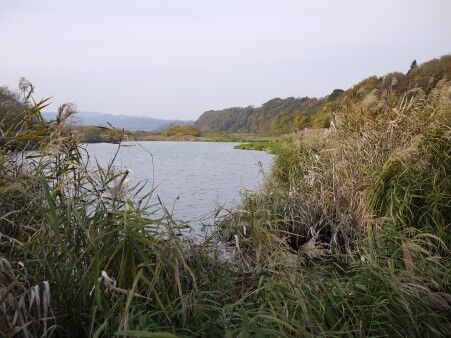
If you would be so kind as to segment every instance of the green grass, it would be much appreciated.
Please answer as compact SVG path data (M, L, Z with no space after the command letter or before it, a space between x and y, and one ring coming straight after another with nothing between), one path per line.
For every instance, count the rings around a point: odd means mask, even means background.
M102 142L117 143L121 141L171 141L216 142L265 142L276 143L275 137L262 135L246 133L201 133L191 126L177 126L171 127L162 132L133 131L121 130L110 127L108 128L92 126L77 127L77 129L81 143L93 143Z
M235 146L234 148L237 149L246 150L250 150L265 151L272 154L276 154L280 151L281 145L281 141L273 140L269 140L267 141L259 141L244 143Z

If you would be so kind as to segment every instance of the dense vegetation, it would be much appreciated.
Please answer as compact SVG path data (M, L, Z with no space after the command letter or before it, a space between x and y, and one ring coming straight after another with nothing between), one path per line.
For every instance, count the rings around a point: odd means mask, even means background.
M225 142L242 142L267 141L272 140L275 138L258 135L242 133L230 133L226 132L218 133L202 133L197 129L191 125L173 125L159 132L121 130L112 126L107 127L91 126L84 126L74 125L73 128L82 143L97 143L101 142L114 143L119 143L122 141L192 141Z
M162 137L173 138L190 136L194 137L198 137L201 135L199 130L190 125L181 126L179 125L173 125L169 127L162 131Z
M208 111L202 114L195 123L195 127L204 132L219 132L223 131L236 132L241 132L262 133L270 131L277 134L282 134L291 132L293 122L297 114L301 112L306 115L312 114L320 105L324 101L307 97L301 98L296 98L290 97L285 99L276 98L271 100L256 108L252 106L244 108L237 107L225 109L217 111Z
M77 132L78 131L80 138L83 143L98 143L102 142L113 143L118 143L127 138L129 132L112 127L86 126L76 128Z
M265 103L260 107L251 106L244 108L237 107L214 111L208 111L201 115L195 123L195 127L204 132L222 132L220 131L263 133L272 134L284 134L308 128L320 128L329 127L332 117L336 114L347 109L349 105L356 105L363 108L378 108L373 106L379 104L380 100L391 99L398 99L402 95L415 88L419 88L428 94L442 78L451 78L451 56L447 55L427 62L419 66L415 62L411 64L411 69L405 74L397 72L388 74L382 77L372 76L347 90L336 89L329 95L323 98L298 98L290 97L285 99L275 98ZM382 97L387 94L389 89L390 97Z
M277 142L276 137L244 133L233 133L225 132L203 133L191 125L173 125L159 132L121 130L113 127L85 126L73 125L73 128L76 132L81 143L97 143L101 142L112 143L119 143L122 141L189 141L212 142L249 142L253 143L264 142ZM254 148L256 145L252 145Z
M234 147L235 149L248 150L252 150L265 151L269 153L275 154L279 152L281 148L282 141L278 140L260 140L262 141L257 141L239 144Z
M69 122L73 112L71 105L62 105L55 121L46 122L39 117L44 102L30 102L32 87L23 83L22 118L11 128L1 124L0 183L0 334L29 336L160 337L191 336L209 337L290 336L308 337L369 336L451 336L451 232L451 85L449 73L437 81L424 80L431 86L407 90L385 86L367 100L377 79L368 79L355 87L355 97L348 91L337 95L348 97L331 121L329 132L315 134L295 134L281 146L272 171L261 191L244 195L241 206L221 219L217 232L199 242L181 235L182 225L175 222L167 211L164 218L153 216L156 208L165 208L146 203L147 198L137 199L136 194L142 187L127 187L127 172L116 171L113 165L89 169L75 133ZM34 143L34 152L17 152L17 145Z

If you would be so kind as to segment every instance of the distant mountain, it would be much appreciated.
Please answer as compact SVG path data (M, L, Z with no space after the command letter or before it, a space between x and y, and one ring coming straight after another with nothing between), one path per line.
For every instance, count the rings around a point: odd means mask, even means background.
M173 124L182 125L186 125L193 124L195 121L167 120L148 117L132 116L107 114L94 112L80 112L76 114L75 121L79 124L84 126L88 125L103 126L108 126L110 123L114 128L124 129L132 131L160 131ZM43 117L47 120L55 119L57 113L53 112L44 112Z

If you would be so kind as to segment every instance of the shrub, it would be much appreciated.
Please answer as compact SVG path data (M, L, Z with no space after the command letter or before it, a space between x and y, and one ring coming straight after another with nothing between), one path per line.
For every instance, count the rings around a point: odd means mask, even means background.
M194 126L189 125L183 126L176 125L166 128L168 129L163 130L162 135L165 137L178 137L189 136L198 137L201 135L200 131L195 128Z

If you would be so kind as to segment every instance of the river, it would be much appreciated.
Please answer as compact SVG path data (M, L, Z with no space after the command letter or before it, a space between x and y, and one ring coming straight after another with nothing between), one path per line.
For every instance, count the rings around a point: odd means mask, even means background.
M124 142L121 146L116 158L115 166L121 169L129 170L130 176L129 186L140 181L148 181L148 189L155 185L154 202L159 197L167 209L171 211L175 219L185 221L195 226L204 223L212 222L213 216L217 210L230 208L238 204L240 200L240 193L244 190L257 190L263 181L263 176L269 172L274 156L261 151L238 150L233 147L238 143L228 142L195 142L143 141L141 142ZM96 159L101 165L107 165L112 159L119 145L103 143L85 145L93 165Z

